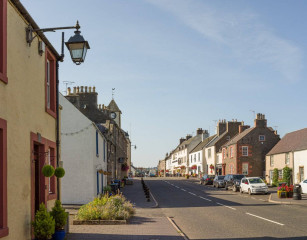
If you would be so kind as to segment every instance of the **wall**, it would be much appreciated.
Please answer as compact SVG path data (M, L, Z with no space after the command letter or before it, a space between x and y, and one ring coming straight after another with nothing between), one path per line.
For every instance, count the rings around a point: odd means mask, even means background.
M30 133L40 133L42 137L54 142L56 141L56 119L45 112L45 53L42 57L38 53L38 39L35 38L30 48L25 41L25 29L27 25L15 8L8 2L8 14L7 18L8 22L7 33L8 38L7 45L7 65L8 85L0 81L0 118L7 120L7 128L8 138L7 146L8 206L8 218L9 236L2 238L5 240L15 240L30 239L31 235L31 166ZM47 202L48 208L53 207L54 200Z
M299 174L299 167L304 167L304 179L307 179L307 150L304 150L300 151L295 151L294 154L294 172L293 170L294 183L299 183L298 172Z
M270 171L272 171L276 168L279 170L281 170L286 166L285 161L285 154L287 153L281 153L279 154L274 154L274 164L272 167L270 164L270 156L266 156L266 180L269 182L271 182L269 178L270 176ZM287 166L291 168L293 168L293 154L294 153L290 152L290 162Z
M61 136L62 140L62 159L64 159L64 167L66 170L66 174L62 181L62 204L83 204L87 203L97 196L97 167L103 168L106 172L106 162L103 158L103 149L104 139L101 134L98 134L99 152L99 157L96 156L96 128L90 120L86 117L66 99L60 93L60 103L62 107L61 114L61 120L62 132ZM76 133L72 135L64 135L69 133ZM106 177L104 180L104 184L106 184ZM101 184L101 177L99 181Z

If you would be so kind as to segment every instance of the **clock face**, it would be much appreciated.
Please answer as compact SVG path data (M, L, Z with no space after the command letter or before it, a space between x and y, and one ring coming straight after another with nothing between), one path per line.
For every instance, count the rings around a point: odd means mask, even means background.
M110 115L111 118L114 119L115 119L117 115L116 114L115 112L112 112Z

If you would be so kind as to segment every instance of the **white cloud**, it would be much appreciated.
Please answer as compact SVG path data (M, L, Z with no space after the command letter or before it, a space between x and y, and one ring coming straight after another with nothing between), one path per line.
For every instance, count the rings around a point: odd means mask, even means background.
M162 9L171 13L175 16L183 23L203 36L207 40L225 47L229 48L232 56L239 60L243 64L253 65L254 64L263 64L277 72L286 80L292 82L300 80L301 71L303 67L301 49L292 43L278 36L268 27L263 25L256 14L251 12L241 11L232 12L214 8L201 1L191 0L146 0L150 3Z

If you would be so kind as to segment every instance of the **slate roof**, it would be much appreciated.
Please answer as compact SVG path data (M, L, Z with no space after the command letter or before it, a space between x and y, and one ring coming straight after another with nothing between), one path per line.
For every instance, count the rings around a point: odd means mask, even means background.
M108 129L102 125L100 124L96 124L97 128L99 129L102 134L103 132L103 134L108 132Z
M203 149L212 139L216 137L216 135L214 135L209 137L205 139L203 139L205 140L201 142L190 152L192 153L197 152Z
M108 108L109 110L114 112L118 112L123 113L121 111L114 100L115 99L112 99L108 106Z
M287 134L275 145L267 155L271 155L275 154L288 152L292 151L307 150L307 128L303 128L305 129L298 130Z
M217 136L206 146L208 147L212 147L213 146L221 139L227 134L229 133L226 131L224 133L219 136L215 135Z
M247 135L255 129L255 127L251 128L249 128L244 130L243 132L238 134L228 141L224 146L228 146L236 143L241 139Z

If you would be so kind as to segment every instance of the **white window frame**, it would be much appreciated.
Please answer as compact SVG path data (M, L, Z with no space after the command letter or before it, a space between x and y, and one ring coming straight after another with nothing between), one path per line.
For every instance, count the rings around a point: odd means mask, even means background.
M265 141L265 135L259 135L259 141ZM262 138L264 139L261 139Z
M285 153L285 163L286 165L290 164L290 153L288 152L289 153Z
M48 186L49 194L52 193L53 193L51 189L51 177L49 177L48 180ZM51 165L50 152L50 148L48 150L47 157L48 161L47 159L49 165Z
M248 156L248 146L242 146L242 156ZM246 154L244 154L245 152L246 151ZM247 150L245 150L245 149L246 149Z
M230 147L230 158L234 157L233 156L233 147Z
M270 166L273 167L274 165L274 155L271 155L270 158Z
M247 163L242 163L242 174L244 175L248 175L248 170L249 164Z
M50 78L51 80L50 75L50 62L47 58L47 64L46 66L47 70L46 68L47 74L46 73L47 77L46 82L47 88L47 108L50 109L50 101L51 103L50 94Z

